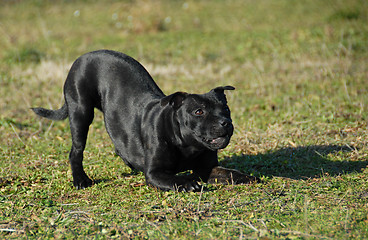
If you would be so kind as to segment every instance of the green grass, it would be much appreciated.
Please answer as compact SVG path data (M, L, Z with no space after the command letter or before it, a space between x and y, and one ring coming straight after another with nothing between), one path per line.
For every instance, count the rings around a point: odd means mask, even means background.
M42 1L4 1L0 9L0 130L0 239L108 239L113 238L158 239L368 239L368 45L368 5L366 1L293 1L289 0L231 1ZM54 122L36 117L28 108L38 106L57 108L62 105L62 87L71 63L83 53L102 48L112 49L127 53L142 62L165 93L183 91L203 93L219 85L235 85L236 91L227 93L235 127L235 133L229 146L219 154L222 164L261 177L265 182L261 184L233 186L207 185L202 193L161 192L146 186L143 174L133 174L115 154L113 146L104 128L102 114L98 112L90 131L84 161L87 173L97 182L93 187L80 191L73 189L68 157L71 142L68 121Z

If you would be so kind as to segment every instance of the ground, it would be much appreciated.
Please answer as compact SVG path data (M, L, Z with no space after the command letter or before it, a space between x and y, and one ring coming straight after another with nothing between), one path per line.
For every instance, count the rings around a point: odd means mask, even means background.
M368 65L368 3L360 0L322 1L263 0L199 1L41 1L26 1L4 1L0 9L0 164L0 238L11 239L79 238L84 239L127 238L178 239L368 239ZM54 122L36 117L29 108L39 106L57 109L63 104L62 87L71 64L81 54L98 49L113 49L131 55L144 65L164 92L187 91L193 93L203 93L219 85L234 85L236 90L227 93L235 129L230 145L219 153L220 164L260 177L264 183L233 186L204 185L203 191L195 193L162 192L146 186L143 174L133 174L114 152L114 148L104 128L102 114L98 112L90 129L85 158L86 171L96 183L93 187L79 191L73 189L68 157L71 143L68 121Z

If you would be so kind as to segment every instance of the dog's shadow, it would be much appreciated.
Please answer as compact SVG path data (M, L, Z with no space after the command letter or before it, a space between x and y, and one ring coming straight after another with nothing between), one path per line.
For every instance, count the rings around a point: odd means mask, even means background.
M287 147L261 154L249 155L242 154L229 157L225 157L219 162L222 166L239 170L247 174L251 174L258 177L284 177L298 180L299 179L317 178L328 175L333 176L355 172L361 172L368 164L368 160L361 161L348 158L347 154L356 150L352 147L335 145L311 145L313 146L291 147ZM94 180L95 184L110 182L112 179L98 179ZM124 173L123 176L127 177L139 174L136 170L128 173Z
M278 150L269 152L264 154L248 155L234 155L230 157L225 157L220 163L225 167L232 168L240 170L248 174L252 174L256 176L262 176L271 177L275 176L284 177L295 179L315 178L327 175L334 176L354 172L361 172L363 168L367 167L368 161L361 161L347 158L349 157L345 156L356 149L348 146L330 145L312 145L314 146L290 147L282 148ZM345 159L342 162L341 158Z

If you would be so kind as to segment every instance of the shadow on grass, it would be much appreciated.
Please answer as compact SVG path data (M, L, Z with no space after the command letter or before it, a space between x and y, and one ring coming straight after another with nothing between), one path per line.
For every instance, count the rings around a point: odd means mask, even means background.
M95 178L97 179L93 179L93 184L109 183L114 181L114 179L112 178ZM135 170L132 170L128 173L121 173L120 177L121 176L126 178L130 177L135 176L140 174L140 172ZM123 160L121 164L125 164L123 162Z
M277 176L298 179L320 177L326 174L333 176L354 172L361 172L363 168L367 167L368 161L354 161L346 159L346 154L355 150L349 146L329 145L312 145L314 146L292 147L284 148L264 154L250 155L235 155L230 157L226 157L221 163L223 166L240 170L248 174L252 174L256 176ZM341 161L341 158L346 160Z

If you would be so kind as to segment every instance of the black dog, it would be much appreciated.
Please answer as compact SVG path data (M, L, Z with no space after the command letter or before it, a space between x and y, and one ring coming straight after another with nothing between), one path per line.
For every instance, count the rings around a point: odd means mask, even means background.
M86 174L82 166L83 155L89 127L94 117L94 108L101 110L104 114L105 126L115 146L116 152L130 168L144 172L147 184L163 190L196 191L200 190L199 180L211 183L245 183L256 181L255 177L248 176L238 171L219 167L216 150L225 148L228 144L233 132L233 126L225 95L223 90L235 90L232 86L218 87L205 94L199 95L180 92L165 96L142 65L132 58L122 53L105 50L101 50L84 54L74 62L69 73L64 86L65 104L58 110L49 110L42 108L31 108L35 113L43 117L55 120L61 120L69 117L72 140L72 146L69 157L72 171L74 186L78 189L83 189L92 185L92 181ZM193 174L189 176L180 176L176 174L187 170L193 170Z

